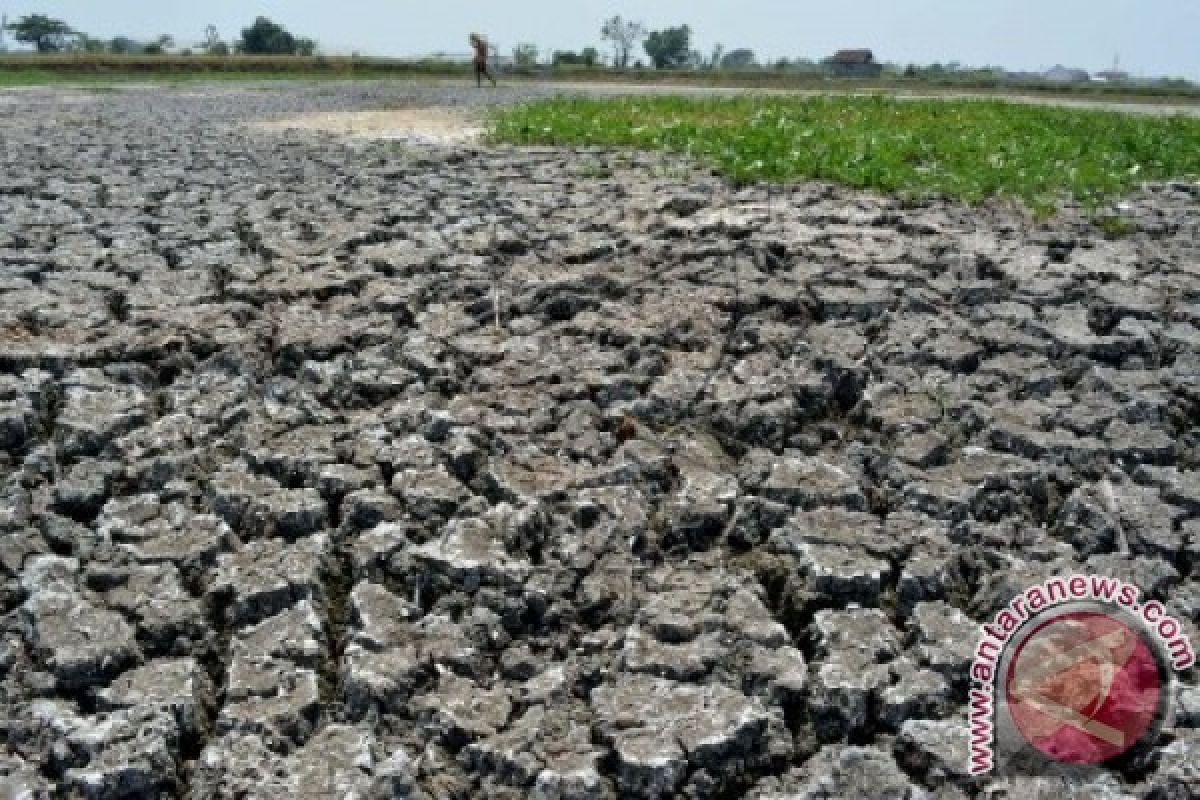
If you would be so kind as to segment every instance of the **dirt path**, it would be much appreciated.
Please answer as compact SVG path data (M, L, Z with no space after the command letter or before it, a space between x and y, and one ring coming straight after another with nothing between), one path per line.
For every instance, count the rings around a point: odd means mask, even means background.
M1141 101L1109 101L1063 96L1048 96L1014 93L959 92L955 91L925 91L915 92L880 89L864 89L860 91L796 89L786 89L649 85L633 85L614 83L580 83L549 84L565 91L609 95L648 94L666 94L712 96L737 96L749 94L771 96L816 96L824 94L851 95L889 94L903 99L986 100L1002 100L1016 103L1167 116L1177 114L1200 117L1200 103L1190 104L1182 102L1158 102L1151 98Z
M265 130L294 130L329 133L359 138L388 139L435 145L455 144L475 140L484 132L480 115L459 109L439 108L418 108L401 110L306 114L258 123L254 127Z

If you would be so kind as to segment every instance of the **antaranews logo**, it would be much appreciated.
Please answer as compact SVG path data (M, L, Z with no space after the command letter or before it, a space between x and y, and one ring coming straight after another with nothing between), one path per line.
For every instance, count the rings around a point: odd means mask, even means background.
M1191 668L1196 657L1180 623L1157 601L1143 602L1139 587L1108 577L1074 575L1052 578L1019 594L985 626L972 663L969 708L970 741L969 774L978 775L1005 769L1043 774L1100 765L1154 745L1171 715L1173 672Z

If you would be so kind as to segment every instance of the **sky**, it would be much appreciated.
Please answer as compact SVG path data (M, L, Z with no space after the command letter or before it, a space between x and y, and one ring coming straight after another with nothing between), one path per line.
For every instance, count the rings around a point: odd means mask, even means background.
M485 33L504 53L520 42L531 42L545 52L603 45L598 34L603 20L615 13L642 22L651 29L686 23L693 29L695 48L707 54L715 44L753 49L761 58L796 57L822 58L841 48L872 48L880 61L902 63L958 62L973 66L996 65L1018 70L1043 70L1059 63L1095 71L1110 68L1119 54L1121 68L1140 76L1171 76L1200 80L1200 3L1196 0L775 0L493 0L232 0L0 0L0 12L12 18L35 11L60 18L92 36L150 38L166 32L182 43L199 41L207 24L215 24L224 38L233 38L258 15L268 16L298 35L315 38L328 53L397 56L468 52L465 37L472 29Z

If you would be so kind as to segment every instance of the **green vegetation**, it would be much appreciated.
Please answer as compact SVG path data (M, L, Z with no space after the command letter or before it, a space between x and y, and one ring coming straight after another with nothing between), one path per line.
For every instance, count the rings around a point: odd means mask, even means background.
M0 88L11 87L23 87L52 85L65 82L52 71L34 68L14 69L0 70Z
M577 66L589 68L597 67L600 63L600 53L595 47L587 47L577 53L573 51L554 51L551 63L553 67L568 66Z
M1138 231L1137 223L1129 218L1118 215L1100 215L1094 221L1107 239L1118 239L1128 237Z
M56 52L65 49L68 39L76 34L65 21L52 18L42 14L33 14L22 17L7 27L17 41L33 45L41 53Z
M290 55L311 56L315 53L317 45L312 39L296 37L278 24L265 17L259 16L250 27L243 30L237 46L238 51L250 55Z
M516 66L527 68L536 66L538 61L539 53L537 46L530 43L519 43L514 47L513 54L513 62Z
M402 61L347 57L165 55L161 56L97 54L16 55L0 55L0 86L121 84L127 82L257 81L271 79L291 80L408 78L429 77L463 77L469 75L470 65L435 61Z
M109 40L103 40L73 29L67 22L40 14L32 14L21 18L6 27L18 42L32 45L39 54L73 53L94 55L98 54L166 56L175 46L174 37L165 33L150 41L138 41L126 36L117 36ZM198 48L208 56L225 56L234 51L246 55L269 56L275 55L312 56L317 53L317 43L312 39L295 36L280 25L259 15L250 26L242 30L240 39L232 44L222 41L214 25L206 26L204 42ZM191 55L191 49L182 51L181 55Z
M620 69L628 68L635 44L645 38L647 29L639 22L624 20L619 14L603 22L601 33L602 39L611 43L613 50L613 65Z
M738 48L726 53L722 51L714 51L714 56L711 60L712 64L723 69L733 70L758 68L757 59L753 50L746 48ZM719 54L720 58L715 57Z
M656 69L677 69L686 66L691 59L691 30L688 24L648 33L643 46Z
M974 203L991 197L1012 197L1042 212L1054 206L1064 193L1093 208L1148 180L1200 177L1200 119L1074 110L982 100L911 100L875 95L790 98L689 99L670 97L602 100L555 99L495 113L490 125L493 139L516 144L621 147L682 153L709 162L735 182L821 180L902 195L946 195Z

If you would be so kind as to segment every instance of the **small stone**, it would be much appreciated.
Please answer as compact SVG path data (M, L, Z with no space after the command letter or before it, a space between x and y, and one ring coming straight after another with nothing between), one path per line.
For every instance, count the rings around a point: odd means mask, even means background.
M320 607L324 601L323 575L329 550L329 539L323 535L316 535L290 544L278 539L251 542L238 552L220 556L210 594L227 602L225 613L228 620L235 625L249 625L280 612L305 598Z
M265 663L231 672L226 691L226 703L218 716L217 729L221 734L239 732L253 735L280 746L287 742L305 742L316 728L320 699L317 673L299 668L289 662L272 659Z
M887 663L900 653L900 645L896 632L882 613L874 609L842 612L822 611L817 614L813 624L813 635L820 658L810 685L810 702L819 737L824 741L833 741L849 732L861 730L870 722L870 710L878 696L889 683L891 674Z
M507 726L512 707L508 691L500 688L490 690L484 689L469 681L459 678L445 671L440 677L437 690L418 699L416 709L419 722L424 729L450 743L462 743L494 735Z
M948 715L953 703L953 693L949 683L941 674L928 669L918 669L906 660L900 660L891 667L896 681L880 693L880 720L891 730L898 730L907 719L938 718Z
M206 710L213 700L211 680L201 666L192 658L156 660L122 674L107 688L97 692L98 706L102 711L114 711L123 709L144 708L168 711L173 714L182 733L189 736L201 736L207 721Z
M445 467L429 470L405 470L396 474L392 481L391 492L400 498L409 513L421 520L446 519L453 515L460 505L470 498L470 491L446 471Z
M26 641L40 663L54 675L59 685L65 690L75 690L102 683L109 677L135 662L140 656L133 629L118 613L93 606L77 595L47 590L34 595L22 607L21 614L26 626Z
M593 690L591 699L603 737L615 750L618 789L632 797L655 798L667 797L679 787L691 764L718 775L765 751L765 737L771 718L758 702L722 686L692 686L650 676L620 676L615 684L602 686Z
M791 458L780 459L772 468L760 492L770 500L807 509L822 505L839 505L855 511L864 511L868 505L859 485L858 476L845 467L814 458Z
M940 720L918 720L910 719L903 723L895 744L896 760L912 773L923 775L925 783L932 786L959 785L972 779L967 772L968 762L968 725L964 719Z
M919 663L940 674L956 686L965 686L975 647L981 635L981 627L962 612L942 601L917 604L914 610L911 623L917 634L914 651Z

